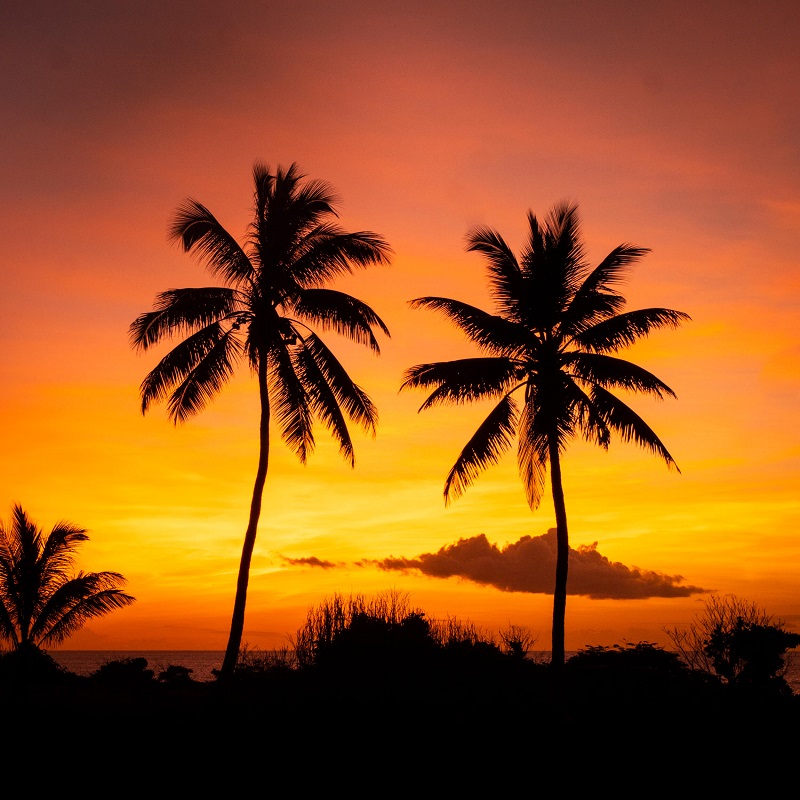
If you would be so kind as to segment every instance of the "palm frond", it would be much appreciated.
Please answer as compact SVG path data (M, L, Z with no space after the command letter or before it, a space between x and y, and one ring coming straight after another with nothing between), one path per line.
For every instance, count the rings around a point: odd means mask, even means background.
M502 357L489 357L485 358L473 358L417 365L408 369L404 374L400 389L437 387L420 407L420 411L444 402L461 403L471 402L504 394L512 390L518 379L519 366L513 360Z
M88 620L99 617L135 602L135 598L123 592L121 588L126 582L121 574L113 572L101 572L97 573L79 573L73 578L62 584L50 597L40 611L31 629L31 638L45 645L59 644L83 626Z
M354 467L354 450L351 438L342 413L342 407L338 401L339 396L332 388L319 366L312 351L313 347L308 341L293 352L293 359L298 376L306 388L311 410L316 416L330 431L339 444L340 453L350 465Z
M270 270L285 270L296 260L298 248L302 249L304 240L325 218L338 216L333 205L337 198L330 184L317 180L303 182L304 176L294 162L286 171L280 165L273 176L267 166L257 163L254 168L255 192L255 218L250 227L249 241L262 266Z
M543 498L548 460L548 438L547 431L542 429L541 423L542 419L540 414L535 413L533 402L525 402L519 416L517 458L519 472L529 507L533 510L538 508Z
M313 395L315 386L323 384L328 386L339 404L350 419L374 435L376 431L378 419L378 412L372 401L363 389L353 382L343 366L320 338L315 334L311 334L304 340L303 351L309 355L318 371L313 376L314 380L304 381L307 391Z
M517 318L533 331L549 337L556 330L566 309L580 286L580 281L586 270L583 260L583 251L578 232L577 208L564 202L552 210L544 222L540 222L532 213L528 213L529 236L527 245L521 253L520 266L523 279L518 295L518 305Z
M519 264L512 250L498 232L486 227L475 227L467 233L467 252L477 252L485 256L489 273L490 287L490 294L495 301L499 310L511 319L519 321L518 315L520 298L524 294L522 290L523 281Z
M311 179L295 185L291 197L291 207L295 212L296 223L293 228L296 237L304 238L324 220L330 217L339 217L335 207L340 198L328 182L317 179Z
M635 343L639 339L648 335L651 331L661 328L677 328L683 322L692 320L690 316L683 312L662 308L648 308L623 313L600 322L575 335L573 341L584 348L599 352L612 352Z
M46 545L46 539L41 530L28 516L18 503L12 508L12 519L10 527L3 531L2 577L4 594L20 638L24 638L27 634L31 620L35 614L39 590L42 584L42 552Z
M645 423L643 419L621 400L606 390L598 386L593 386L591 393L592 403L608 426L619 435L624 442L633 442L663 459L668 467L680 472L673 458L654 431Z
M592 399L577 381L568 379L564 381L563 392L563 398L557 427L559 451L563 452L567 440L579 432L585 440L607 450L611 440L611 432L600 412L595 406Z
M184 251L197 253L212 273L219 276L227 283L233 285L244 283L250 279L253 274L253 266L247 256L233 236L223 227L206 207L192 198L187 198L178 208L169 229L170 239L181 242Z
M228 331L219 336L198 360L194 362L180 384L174 388L167 403L168 415L177 424L202 410L213 397L220 391L233 375L234 367L241 354L241 345L232 333ZM183 346L191 341L186 339L182 345L172 351L165 359L171 358ZM146 411L145 398L145 386L142 390L142 409ZM164 384L154 386L156 391L163 391ZM160 399L160 395L155 395L156 399Z
M446 479L444 489L445 505L461 496L483 470L490 465L498 462L500 458L511 446L515 430L517 407L511 395L506 395L498 403L475 432L456 460Z
M374 328L379 328L385 335L390 336L388 328L371 307L348 294L330 289L305 289L294 303L294 311L298 316L311 323L319 325L322 330L333 330L358 344L367 345L375 354L380 354L380 346L374 333Z
M0 641L9 641L15 647L18 643L18 639L16 618L13 612L14 607L2 581L0 581Z
M204 360L211 359L211 364L223 357L231 368L237 356L238 342L230 331L225 331L219 323L214 323L183 340L167 353L146 377L140 387L141 407L142 413L146 412L152 403L164 401L174 389L187 380L192 380L194 372ZM210 374L212 381L217 373L212 369Z
M581 228L578 207L573 201L563 200L554 205L545 218L544 227L545 240L551 247L560 245L567 250L557 250L557 257L574 263L583 259L583 250Z
M275 177L271 172L269 166L259 161L255 161L252 169L254 188L254 220L257 221L264 219L266 215L266 210L271 196L273 192ZM257 227L257 223L252 223L250 228Z
M335 224L327 223L320 225L308 232L295 243L286 260L292 275L299 285L306 287L316 286L340 276L351 273L357 268L363 268L374 265L389 265L393 250L381 236L369 231L347 232Z
M158 294L155 300L153 310L140 315L129 327L129 336L131 344L134 348L142 351L159 342L165 337L189 333L218 321L236 312L241 306L241 299L237 291L224 287L206 287L200 288L172 289Z
M38 560L40 573L39 582L42 587L50 586L53 581L57 581L67 570L73 567L75 560L75 549L78 544L89 539L86 529L80 528L66 521L60 521L53 528L42 544Z
M554 206L545 219L543 235L546 248L542 264L561 284L560 293L562 297L561 306L575 294L583 280L587 269L585 261L584 248L582 241L580 221L577 205L568 201L563 201Z
M650 248L639 247L629 243L622 243L613 249L589 274L584 280L576 300L580 299L582 293L591 294L596 292L618 294L616 287L625 281L633 265L651 252Z
M649 394L660 398L676 396L672 389L652 373L626 360L603 354L574 351L564 356L564 365L568 370L582 381L599 385L605 388L621 388L629 391Z
M449 298L431 296L418 298L408 302L412 309L427 308L441 313L465 333L467 337L487 352L511 354L524 352L534 340L530 332L523 326L504 317L490 314L469 304Z
M651 251L625 243L614 248L586 277L566 309L560 327L562 335L566 338L571 337L602 320L621 312L625 304L625 297L615 288L624 281L631 265Z
M268 377L270 393L275 399L273 406L276 419L284 442L297 456L301 463L305 464L309 455L313 452L315 444L313 433L313 422L310 399L299 377L295 372L293 361L285 345L276 343L270 351Z

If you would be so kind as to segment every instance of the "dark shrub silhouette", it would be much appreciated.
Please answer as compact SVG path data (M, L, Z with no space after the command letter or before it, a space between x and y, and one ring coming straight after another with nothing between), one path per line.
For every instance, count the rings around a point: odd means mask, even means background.
M322 600L317 606L313 606L308 610L305 623L296 633L293 644L299 667L317 665L322 653L326 652L338 638L348 631L356 619L361 619L364 626L372 622L383 622L390 628L400 625L406 618L413 616L424 618L423 610L411 607L408 594L396 591L385 591L370 599L361 594L345 596L338 592Z
M108 661L100 666L90 677L96 684L116 689L135 690L152 686L156 683L154 670L149 668L147 660L143 657L129 657Z
M401 671L420 666L429 657L437 645L430 633L430 626L423 613L413 612L402 619L393 621L365 612L357 612L351 619L348 625L338 632L331 640L318 647L314 664L319 668L332 667L363 670Z
M295 649L300 667L327 668L392 669L426 657L437 644L431 632L431 626L422 610L410 607L408 594L388 590L370 599L360 594L347 597L336 593L309 610L305 624L295 635Z
M650 642L639 642L609 647L591 646L581 650L566 661L559 698L565 703L562 712L567 719L571 714L590 721L597 732L605 736L629 736L631 731L644 726L651 728L661 736L686 734L684 727L688 728L705 715L712 719L719 714L719 681L706 673L691 669L677 653L665 650Z
M526 627L517 625L510 625L506 628L498 632L506 652L516 658L523 660L527 658L534 645L536 644L537 638Z
M788 632L776 625L759 624L737 618L732 628L725 629L719 624L712 631L704 648L714 667L715 672L731 685L783 694L791 694L791 688L779 672L783 669L786 650L800 646L800 634Z
M23 682L31 684L62 684L74 677L62 667L46 652L32 643L28 642L20 645L8 652L0 654L0 683L18 683Z
M569 674L584 679L598 679L619 689L624 686L655 689L670 686L687 686L704 682L707 676L703 673L695 673L676 652L666 650L650 642L639 642L622 645L616 644L611 647L601 646L589 646L579 651L567 660L566 665Z
M791 689L785 679L787 651L800 645L800 635L786 631L783 621L776 620L757 604L733 595L713 595L705 601L703 612L695 615L689 626L664 629L684 661L695 669L717 676L729 685L762 689L781 694L791 693Z
M616 644L610 647L604 646L588 646L575 654L567 661L572 668L604 668L626 670L646 670L676 673L684 673L689 669L678 653L666 650L650 642Z
M176 686L185 685L193 683L192 675L193 669L180 665L169 665L159 673L157 679L161 683Z
M432 620L421 609L410 606L407 593L385 592L371 599L358 594L345 598L338 593L310 610L305 624L297 634L300 669L319 682L328 696L346 696L358 704L407 703L406 710L416 708L418 713L432 713L435 707L445 714L466 713L466 707L490 716L498 712L497 704L513 703L513 698L534 688L532 683L524 684L540 666L505 651L478 628L468 622L462 623L456 619Z

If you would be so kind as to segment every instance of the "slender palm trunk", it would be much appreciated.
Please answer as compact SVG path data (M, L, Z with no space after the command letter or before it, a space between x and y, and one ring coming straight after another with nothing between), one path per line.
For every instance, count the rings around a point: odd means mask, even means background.
M549 452L552 492L556 521L557 550L556 573L554 593L551 656L551 666L559 672L565 665L565 621L567 589L569 543L566 511L561 472L560 459L557 443L551 438Z
M238 659L243 633L250 567L255 544L265 482L268 469L270 408L268 395L266 358L260 358L258 376L261 406L260 437L259 458L252 498L248 526L245 535L239 569L238 578L229 638L219 678L226 679L232 675Z

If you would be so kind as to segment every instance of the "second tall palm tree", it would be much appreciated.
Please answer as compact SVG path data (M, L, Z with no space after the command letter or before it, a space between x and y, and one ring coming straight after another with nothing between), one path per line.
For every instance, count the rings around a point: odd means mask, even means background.
M498 311L494 315L460 301L439 297L423 297L412 301L412 307L426 307L445 314L485 355L481 357L417 365L406 371L401 388L434 388L420 410L444 403L461 403L493 399L498 401L457 458L444 484L445 503L461 495L483 469L496 462L518 437L517 461L529 506L534 509L541 505L548 463L556 521L557 547L552 636L552 665L558 669L564 665L569 540L560 461L568 441L578 435L607 449L613 432L652 451L677 470L673 458L653 430L610 390L620 389L662 397L675 395L667 385L643 368L611 355L657 328L678 326L689 315L669 309L651 308L621 313L626 301L616 289L630 266L649 251L626 244L618 246L594 269L585 262L576 206L562 203L542 222L528 213L529 238L519 260L496 230L478 227L468 234L468 250L484 254L488 265L490 292Z
M314 446L313 421L318 418L333 434L346 461L354 465L353 444L344 418L374 432L377 422L377 410L364 390L355 383L312 326L322 331L333 331L380 353L376 332L390 333L372 308L348 294L324 287L327 282L356 268L389 263L391 249L382 237L371 232L346 232L336 224L335 197L329 184L304 179L295 164L272 173L266 165L254 165L254 218L244 247L239 244L203 205L189 198L177 211L169 233L187 252L195 251L224 285L201 288L170 289L157 295L153 310L141 315L130 326L131 345L143 351L171 336L185 336L146 377L141 386L141 405L143 414L155 402L167 400L169 415L176 424L201 410L230 379L237 363L245 359L258 379L261 410L259 459L240 563L230 633L219 677L228 679L236 666L242 639L251 559L255 543L268 465L272 417L286 443L304 464Z

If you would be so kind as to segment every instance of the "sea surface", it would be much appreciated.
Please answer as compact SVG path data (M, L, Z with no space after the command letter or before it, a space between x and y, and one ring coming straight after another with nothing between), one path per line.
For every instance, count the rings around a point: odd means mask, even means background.
M131 658L145 658L149 669L153 670L156 675L173 665L186 667L191 670L190 678L197 681L210 681L216 679L213 671L221 668L225 651L180 650L48 650L48 654L52 657L64 668L77 675L89 676L107 662Z
M153 670L156 675L173 665L185 667L191 670L191 679L198 681L211 681L215 679L214 671L221 668L225 651L207 650L121 650L117 651L103 650L51 650L47 652L63 667L76 675L89 676L107 662L130 658L145 658L149 669ZM795 694L800 694L800 651L788 652L786 659L787 667L786 679ZM528 655L538 662L550 662L550 651L534 651ZM565 657L569 658L575 652L567 652Z

